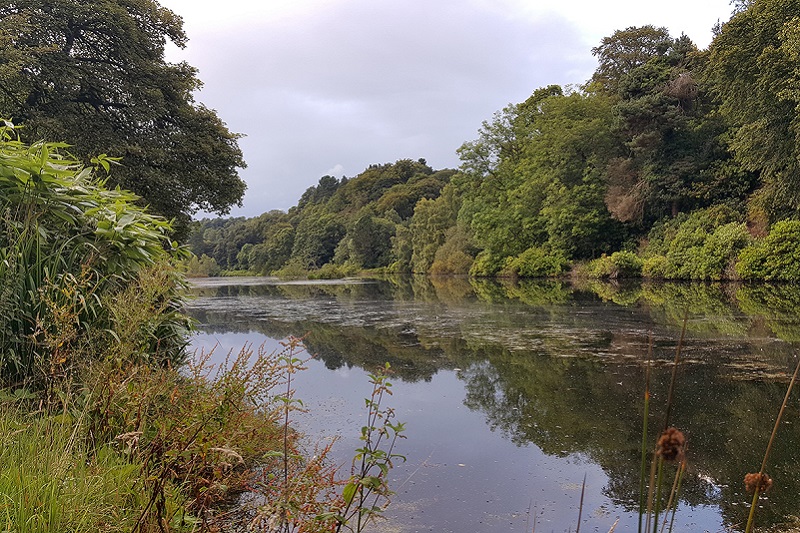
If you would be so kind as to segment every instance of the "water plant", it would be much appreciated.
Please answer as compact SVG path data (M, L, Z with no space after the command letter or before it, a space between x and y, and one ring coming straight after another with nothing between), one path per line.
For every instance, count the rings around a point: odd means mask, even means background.
M659 436L652 454L650 471L646 497L644 492L648 451L647 438L649 422L650 380L650 364L652 356L653 339L651 333L645 370L643 430L641 453L639 515L638 533L652 531L656 533L665 531L671 513L668 529L671 533L678 502L678 496L686 466L686 437L680 430L669 425L674 402L674 396L678 370L685 338L688 312L684 316L682 331L673 362L663 428ZM664 478L664 468L666 464L677 464L674 480L665 507L661 508L663 502L662 489ZM659 531L659 516L663 510L664 514Z
M748 492L752 492L753 496L746 526L745 533L750 533L754 523L755 513L760 493L767 491L772 485L772 479L766 474L765 470L772 447L792 390L800 370L800 360L796 367L789 384L783 402L781 406L764 455L760 469L757 474L746 474L744 481Z

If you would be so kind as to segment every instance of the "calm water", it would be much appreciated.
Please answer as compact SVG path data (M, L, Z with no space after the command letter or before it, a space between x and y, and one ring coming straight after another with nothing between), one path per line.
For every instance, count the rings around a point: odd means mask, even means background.
M352 454L363 419L363 398L370 394L367 372L389 361L395 370L393 404L399 420L407 423L407 438L398 447L409 461L393 471L392 487L397 493L379 532L530 532L575 530L583 478L587 479L581 531L608 531L619 517L616 532L636 531L644 363L650 333L655 342L651 410L654 428L662 425L671 365L685 315L687 334L672 421L689 436L689 467L674 531L742 531L750 501L740 482L746 473L758 469L795 361L795 340L800 339L800 290L790 286L682 285L615 285L592 282L579 287L560 282L500 283L457 279L283 283L262 279L196 280L196 296L188 305L200 328L193 345L220 354L250 344L271 349L288 336L305 336L308 351L316 357L297 379L297 393L312 413L296 420L313 442L340 435L335 457L344 464ZM767 468L776 484L761 502L757 524L786 524L800 514L800 404L795 396L785 417Z

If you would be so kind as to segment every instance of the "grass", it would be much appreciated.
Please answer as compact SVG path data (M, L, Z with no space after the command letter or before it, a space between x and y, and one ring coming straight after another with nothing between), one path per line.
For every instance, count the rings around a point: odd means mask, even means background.
M29 414L18 404L5 403L0 408L0 526L4 531L33 532L102 531L108 532L131 531L142 505L142 494L134 488L140 476L140 465L128 461L108 445L95 448L84 439L85 420L74 420L67 414L51 415L44 412Z

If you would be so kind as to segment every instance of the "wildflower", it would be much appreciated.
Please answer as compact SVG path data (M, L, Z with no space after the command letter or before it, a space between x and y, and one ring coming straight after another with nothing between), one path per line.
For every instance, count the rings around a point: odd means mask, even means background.
M686 439L683 433L675 427L670 427L663 432L657 443L657 454L667 461L675 461L683 458L684 448L686 443Z
M744 478L744 482L747 492L751 493L755 492L757 485L760 492L767 492L771 487L774 481L765 473L747 473Z

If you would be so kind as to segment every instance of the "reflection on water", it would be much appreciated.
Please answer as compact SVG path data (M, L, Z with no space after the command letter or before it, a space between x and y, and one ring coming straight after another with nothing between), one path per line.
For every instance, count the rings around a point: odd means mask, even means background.
M364 371L389 361L399 377L392 400L410 435L401 445L410 462L395 472L398 495L385 528L394 531L530 531L535 516L539 529L561 531L575 527L581 480L588 474L583 530L607 531L619 516L617 531L635 531L643 384L643 359L651 331L654 338L653 427L660 425L672 358L683 321L687 317L686 361L679 376L673 420L688 436L690 465L675 531L742 531L748 505L741 481L747 471L757 471L795 359L793 342L800 336L800 290L791 286L699 284L613 284L589 282L577 286L564 282L500 282L462 279L428 280L423 278L386 281L282 284L261 279L200 281L189 310L199 321L198 347L216 343L239 350L243 343L275 342L290 335L305 336L307 348L319 358L299 381L298 390L315 416L302 422L315 435L330 435L349 425L356 431L368 383ZM785 523L800 512L798 403L789 404L768 468L776 484L759 511L759 524ZM356 444L344 438L342 457Z

